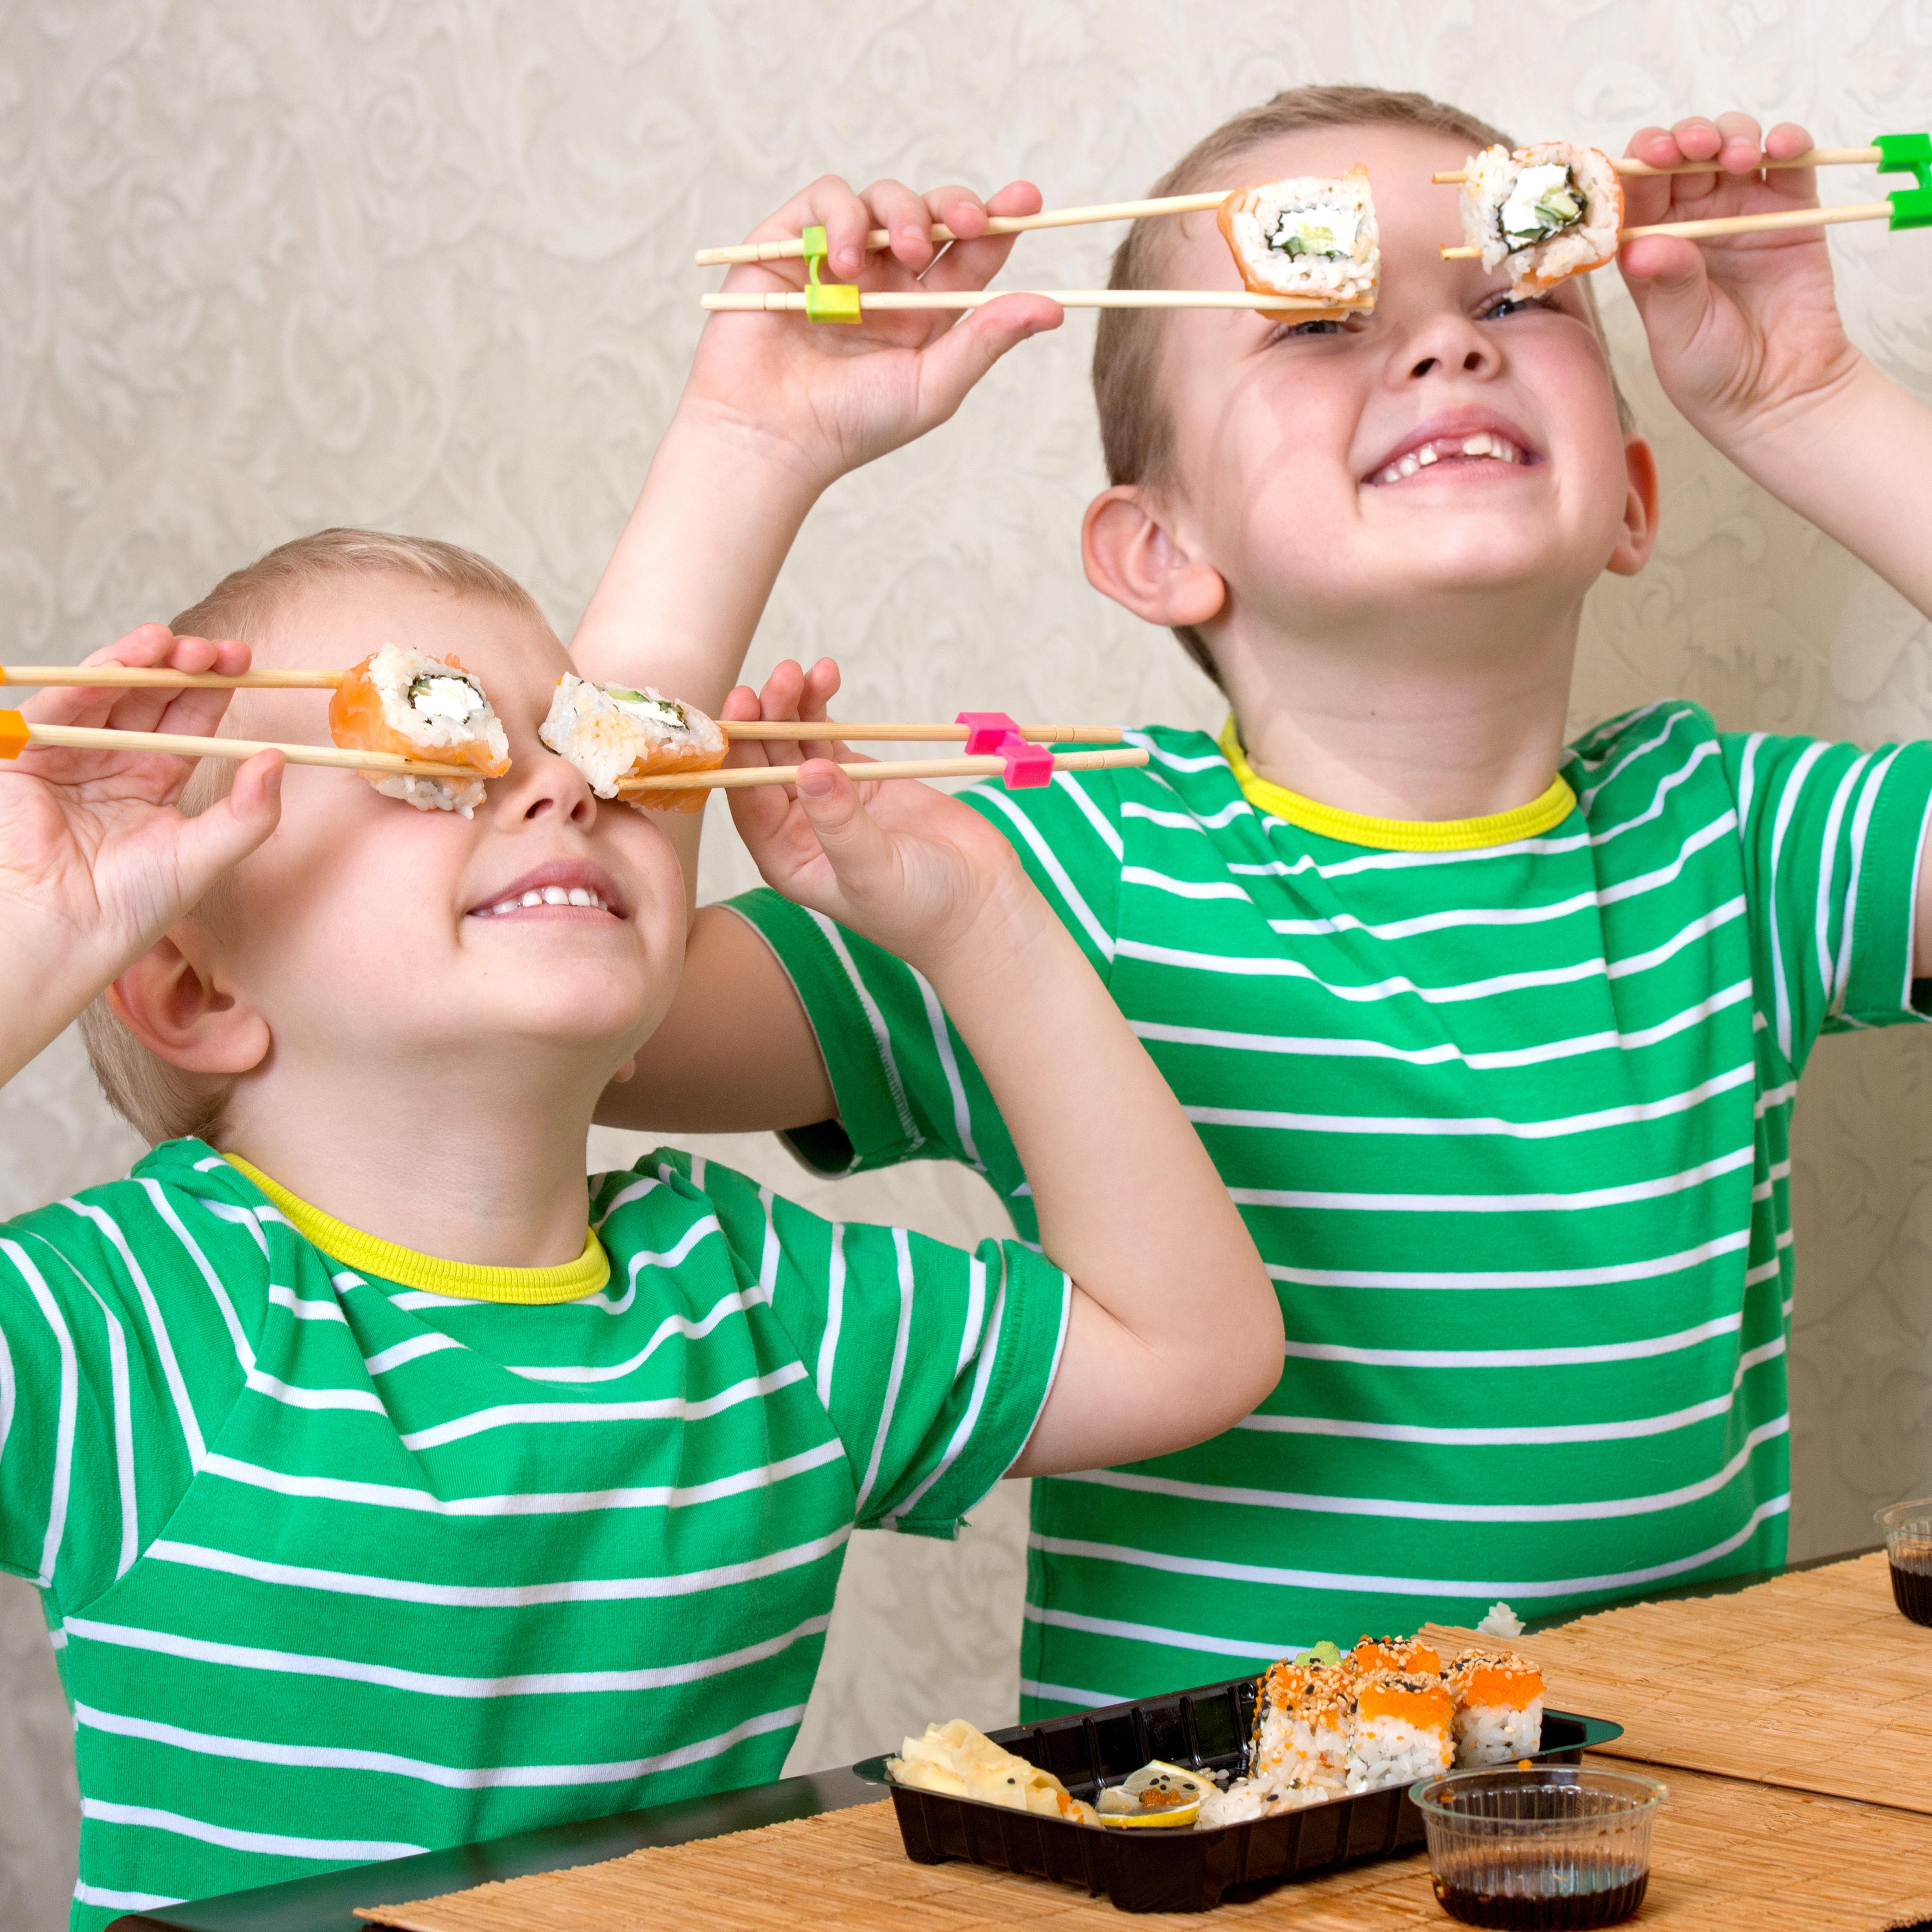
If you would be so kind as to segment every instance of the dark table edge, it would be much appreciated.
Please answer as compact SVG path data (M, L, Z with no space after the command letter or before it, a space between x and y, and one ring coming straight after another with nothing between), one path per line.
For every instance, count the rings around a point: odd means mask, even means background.
M364 1932L366 1923L352 1916L354 1907L430 1898L493 1881L605 1861L646 1846L683 1844L875 1802L879 1790L840 1766L731 1792L519 1834L119 1917L107 1932ZM1672 1601L1733 1594L1780 1576L1822 1568L1874 1552L1877 1545L1650 1592L1624 1601ZM1557 1627L1587 1612L1526 1619L1529 1634Z

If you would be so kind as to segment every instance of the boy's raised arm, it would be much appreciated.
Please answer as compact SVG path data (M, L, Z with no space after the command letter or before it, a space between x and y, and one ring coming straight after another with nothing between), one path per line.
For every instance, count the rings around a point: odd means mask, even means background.
M776 787L734 793L734 814L767 881L790 897L897 952L927 977L987 1081L1027 1172L1046 1254L1070 1274L1076 1288L1060 1368L1037 1426L1012 1473L1026 1475L1091 1467L1164 1453L1217 1433L1250 1412L1280 1379L1283 1343L1279 1304L1239 1214L1182 1110L1077 945L1029 881L1010 844L965 805L908 781L856 788L828 761L802 768L796 795Z
M238 767L230 794L195 818L184 818L177 806L194 765L166 755L31 748L0 764L0 1082L11 1078L129 964L188 912L223 873L262 843L277 824L283 760L278 753L265 752ZM44 693L22 709L43 722L212 735L230 700L227 692L68 688ZM246 646L175 635L158 622L142 626L85 661L235 674L248 669Z
M1837 310L1826 230L1806 228L1745 234L1696 243L1669 237L1643 237L1624 246L1619 263L1645 325L1653 362L1664 391L1696 428L1756 480L1853 553L1930 616L1932 602L1932 410L1885 375L1849 340ZM1763 134L1752 116L1733 113L1640 130L1628 152L1654 166L1708 160L1712 172L1629 182L1625 218L1633 225L1818 205L1814 170L1754 172L1763 156L1796 154L1813 144L1806 129L1786 122ZM1932 971L1932 867L1921 864L1916 916L1916 974Z
M571 644L580 674L596 681L650 685L714 714L733 684L782 564L812 504L837 478L945 422L982 375L1015 344L1059 323L1063 311L1045 297L1018 295L956 318L949 312L901 311L868 316L860 325L811 324L795 314L714 314L706 324L686 388L632 512ZM752 233L754 242L796 236L813 224L827 230L830 276L868 290L982 288L1004 264L1012 237L961 241L936 256L928 227L942 220L962 236L982 236L988 214L1035 212L1041 197L1030 183L1013 182L983 202L962 187L921 195L890 181L858 193L829 176L796 196ZM795 260L735 268L724 286L746 292L802 286L802 265ZM665 825L692 874L702 815L671 815ZM890 254L867 254L863 236L880 226L892 234Z

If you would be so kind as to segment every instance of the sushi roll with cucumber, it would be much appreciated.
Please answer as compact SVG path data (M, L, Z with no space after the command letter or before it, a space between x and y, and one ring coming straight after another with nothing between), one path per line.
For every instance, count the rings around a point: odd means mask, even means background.
M1328 299L1337 308L1372 307L1380 274L1378 239L1367 172L1359 165L1342 178L1294 177L1237 190L1221 203L1216 217L1246 289L1256 295L1294 296Z
M1508 268L1514 294L1532 293L1611 261L1617 253L1624 212L1622 184L1610 159L1595 148L1554 141L1512 151L1498 144L1470 158L1462 192L1462 214L1466 245L1478 249L1485 268Z
M545 745L576 765L598 797L623 797L626 782L644 777L712 770L722 764L728 747L724 734L712 719L694 708L666 698L648 686L641 691L614 685L601 686L568 673L561 676L538 736ZM632 794L626 801L642 808L701 811L709 793L700 788L688 790L657 790Z
M473 769L475 779L364 772L379 793L405 801L418 809L453 811L467 818L487 796L484 778L506 774L511 766L506 733L479 682L453 656L440 659L414 648L388 643L345 674L332 696L328 714L332 742L342 748L368 750Z

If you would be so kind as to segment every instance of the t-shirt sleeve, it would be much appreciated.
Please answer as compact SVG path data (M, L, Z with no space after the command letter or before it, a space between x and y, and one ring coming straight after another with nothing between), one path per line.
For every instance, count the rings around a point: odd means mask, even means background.
M831 1222L789 1201L772 1198L744 1176L710 1166L704 1184L728 1242L770 1285L770 1310L790 1340L844 1448L855 1485L856 1524L946 1538L1012 1464L1032 1433L1057 1370L1070 1306L1071 1285L1063 1271L1019 1242L986 1240L970 1251L894 1227Z
M1802 1070L1820 1034L1909 1022L1924 1017L1912 1007L1914 905L1932 790L1932 743L1919 742L1867 751L1852 745L1754 734L1726 735L1722 741L1736 800L1756 980L1778 1050L1794 1074Z
M725 902L766 940L797 990L824 1054L838 1108L838 1120L785 1135L794 1151L816 1172L842 1175L920 1158L956 1160L986 1173L1004 1195L1022 1178L983 1078L925 978L894 955L766 889ZM1103 977L1112 968L1122 850L1118 796L1110 772L1060 772L1049 785L1009 793L999 785L973 787L960 795L1010 838L1035 884Z
M173 1510L193 1476L193 1460L177 1408L190 1403L181 1366L170 1352L155 1346L155 1327L110 1238L85 1216L103 1210L80 1204L52 1207L0 1228L0 1568L46 1588L63 1612L85 1606L125 1571Z

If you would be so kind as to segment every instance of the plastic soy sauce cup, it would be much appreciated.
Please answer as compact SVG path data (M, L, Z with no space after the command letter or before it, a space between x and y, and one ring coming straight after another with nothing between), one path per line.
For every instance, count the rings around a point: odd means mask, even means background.
M1594 1928L1618 1923L1637 1912L1648 1882L1652 1818L1668 1792L1660 1782L1636 1773L1552 1765L1466 1771L1419 1782L1408 1794L1424 1816L1433 1888L1437 1900L1450 1916L1478 1926L1526 1929Z
M1932 1625L1932 1498L1902 1503L1877 1513L1875 1520L1885 1532L1892 1592L1896 1606L1906 1618L1921 1625Z

